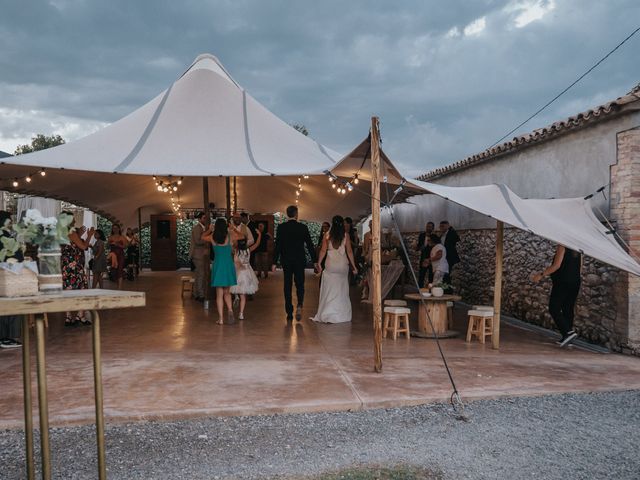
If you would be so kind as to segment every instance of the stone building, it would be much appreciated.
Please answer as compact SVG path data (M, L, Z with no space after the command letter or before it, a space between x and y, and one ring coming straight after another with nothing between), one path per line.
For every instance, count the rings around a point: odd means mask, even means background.
M584 197L595 192L591 202L599 218L608 217L622 237L634 251L640 253L640 84L625 96L519 137L450 165L424 174L420 180L454 186L470 186L503 182L522 198L547 198ZM467 303L492 303L495 260L495 221L429 194L411 199L412 204L399 205L395 209L396 218L411 247L426 222L447 219L459 232L462 240L459 246L462 262L454 271L454 284ZM640 354L640 279L585 257L582 288L577 305L575 327L581 338L617 351ZM528 322L554 329L547 307L550 284L548 280L536 285L530 281L531 273L540 270L551 262L555 249L551 242L507 226L505 233L503 312ZM596 193L604 185L604 191Z

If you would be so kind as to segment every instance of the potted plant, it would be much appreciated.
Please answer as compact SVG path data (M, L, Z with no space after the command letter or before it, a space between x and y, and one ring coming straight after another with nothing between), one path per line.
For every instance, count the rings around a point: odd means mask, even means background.
M450 293L452 290L452 286L449 284L445 282L441 282L436 284L431 288L431 292L434 297L440 297L444 295L446 293Z
M29 260L25 261L23 256L22 245L18 240L15 233L12 228L12 222L7 212L2 212L2 225L0 225L0 296L10 297L35 295L38 291L37 266L34 262Z
M31 209L26 212L24 219L15 227L19 240L38 246L38 273L39 289L44 293L62 290L61 253L60 246L69 243L68 237L71 223L73 222L73 216L63 212L56 217L43 217L39 210Z

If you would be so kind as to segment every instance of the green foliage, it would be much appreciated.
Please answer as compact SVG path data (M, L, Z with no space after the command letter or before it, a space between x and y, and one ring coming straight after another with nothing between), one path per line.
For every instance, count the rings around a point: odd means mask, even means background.
M186 220L179 220L177 224L177 262L179 268L190 266L190 259L189 254L191 238L191 232L193 227L197 222L198 220L188 219Z
M8 258L13 257L16 252L20 249L21 245L15 238L9 237L0 237L0 244L2 247L0 250L0 262L5 262Z
M42 250L51 250L58 249L60 245L69 243L68 237L71 223L73 222L73 216L63 212L56 217L43 218L38 210L30 209L20 223L14 226L14 230L16 231L19 241L39 246Z
M151 229L149 224L142 226L139 234L140 238L141 246L141 263L143 267L150 267L151 263L151 245L150 241L151 237Z
M18 146L14 152L14 155L27 154L36 151L42 150L63 144L65 143L65 140L59 135L46 136L42 134L38 134L32 138L31 144L27 144Z

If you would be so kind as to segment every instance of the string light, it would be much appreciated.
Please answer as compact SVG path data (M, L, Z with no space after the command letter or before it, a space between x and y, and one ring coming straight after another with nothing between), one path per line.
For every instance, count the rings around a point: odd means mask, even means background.
M22 177L16 177L0 178L0 185L5 182L9 183L15 188L20 186L21 180L28 184L32 183L34 179L39 175L43 178L46 174L45 169L39 169L29 173Z
M354 174L354 176L353 183L357 185L359 182L359 174L358 173Z

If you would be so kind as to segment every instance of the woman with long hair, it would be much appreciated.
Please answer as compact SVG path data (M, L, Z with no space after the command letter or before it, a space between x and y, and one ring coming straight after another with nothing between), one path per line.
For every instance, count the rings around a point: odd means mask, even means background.
M120 225L113 223L111 230L111 234L108 238L108 242L110 250L115 256L117 260L117 266L115 269L115 273L111 276L112 280L117 281L118 288L122 290L124 276L125 260L125 250L127 243L126 237L122 235L122 230Z
M70 290L86 289L88 285L85 270L85 252L89 247L90 241L94 234L93 227L88 230L86 239L81 238L85 231L85 226L75 227L75 219L70 225L70 230L68 236L69 243L65 245L61 245L61 262L63 289ZM80 324L87 325L91 325L91 321L84 319L84 311L77 311L72 319L72 312L65 312L65 326L70 326ZM64 211L62 214L73 216L72 212Z
M316 316L311 319L314 321L324 323L335 323L350 322L352 311L349 295L349 271L357 275L357 269L354 259L350 239L345 231L344 220L342 216L334 216L331 225L329 232L325 235L318 259L318 268L326 256L326 262L322 274L322 281L320 291L319 307Z
M229 230L227 220L223 218L217 218L212 230L211 225L208 231L203 234L202 239L212 243L214 252L214 259L211 274L211 286L216 288L216 302L219 319L217 323L221 325L224 323L223 311L225 304L227 308L229 323L234 323L230 287L237 285L236 271L233 258L232 243L232 239Z
M103 232L99 229L95 231L95 242L92 247L93 255L93 260L91 265L91 269L93 277L92 284L92 288L103 288L103 276L107 269L107 264L105 246L105 237Z

